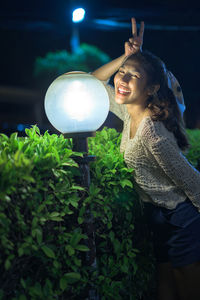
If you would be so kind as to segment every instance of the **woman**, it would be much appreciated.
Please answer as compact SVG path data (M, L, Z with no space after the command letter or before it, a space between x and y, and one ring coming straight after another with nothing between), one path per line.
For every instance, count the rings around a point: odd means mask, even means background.
M178 97L170 90L169 82L174 83L169 79L174 79L173 75L167 71L164 64L160 59L148 52L141 51L143 41L144 25L142 21L139 34L137 36L136 21L132 17L132 30L133 36L125 45L125 51L123 55L93 72L92 74L102 81L107 81L115 72L114 83L114 92L111 86L106 85L110 98L110 110L124 121L124 125L120 149L124 154L125 163L134 170L134 179L137 185L140 196L148 216L148 221L154 235L155 254L158 262L158 300L184 300L189 299L195 300L200 299L200 183L200 173L190 165L181 152L187 148L188 144L183 125L182 113L184 109L184 104L177 90Z

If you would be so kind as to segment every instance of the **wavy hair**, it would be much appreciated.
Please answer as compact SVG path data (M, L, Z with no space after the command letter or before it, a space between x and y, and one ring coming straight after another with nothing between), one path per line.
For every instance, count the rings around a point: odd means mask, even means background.
M168 87L168 83L167 70L165 65L163 61L158 57L154 55L148 51L142 51L144 52L139 52L128 57L127 60L133 60L138 62L143 68L147 75L147 82L148 86L159 85L160 87L158 91L154 94L149 96L147 100L146 106L152 113L152 120L157 121L162 121L167 129L173 133L181 150L187 149L189 145L185 129L185 125L174 94L172 90Z

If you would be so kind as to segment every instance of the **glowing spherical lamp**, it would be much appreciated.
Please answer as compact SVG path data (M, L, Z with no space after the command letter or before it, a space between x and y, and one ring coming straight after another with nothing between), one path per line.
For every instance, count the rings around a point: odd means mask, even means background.
M70 72L62 75L55 79L49 87L45 96L45 111L49 121L56 129L64 134L69 133L92 132L97 130L103 123L108 115L109 107L109 100L107 92L102 82L92 75L87 73L76 71L78 72Z

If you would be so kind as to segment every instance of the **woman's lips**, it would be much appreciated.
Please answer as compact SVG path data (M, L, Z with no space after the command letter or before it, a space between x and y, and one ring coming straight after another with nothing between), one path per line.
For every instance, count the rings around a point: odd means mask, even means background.
M129 94L130 94L130 90L127 89L123 87L118 87L117 92L117 94L121 95L125 95L125 96Z

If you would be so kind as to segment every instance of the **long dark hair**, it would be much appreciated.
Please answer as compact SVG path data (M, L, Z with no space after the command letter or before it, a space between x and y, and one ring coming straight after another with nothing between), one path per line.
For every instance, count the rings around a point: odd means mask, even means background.
M148 51L143 51L129 56L127 60L131 59L140 63L142 67L147 74L147 84L150 86L157 85L161 86L155 95L150 95L147 101L146 107L152 112L151 118L155 121L162 121L167 129L173 133L181 150L185 150L189 145L185 130L185 125L174 94L172 90L168 86L168 81L166 68L164 62L159 58Z

